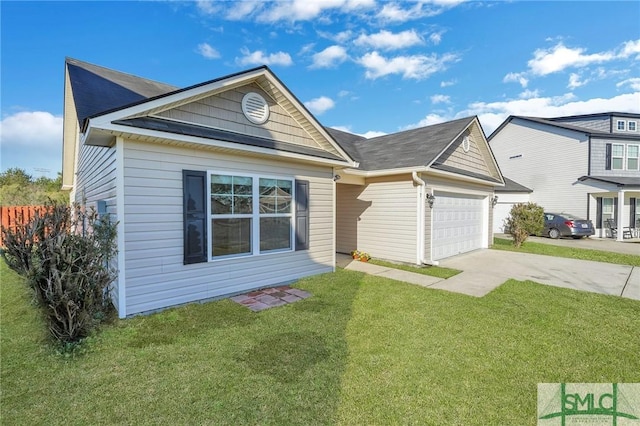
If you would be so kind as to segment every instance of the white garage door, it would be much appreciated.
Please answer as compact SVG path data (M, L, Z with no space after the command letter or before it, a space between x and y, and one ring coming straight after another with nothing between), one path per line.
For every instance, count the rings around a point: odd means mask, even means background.
M462 194L436 193L432 214L434 215L433 220L432 255L434 260L441 259L483 247L483 236L484 204L483 197L475 197Z

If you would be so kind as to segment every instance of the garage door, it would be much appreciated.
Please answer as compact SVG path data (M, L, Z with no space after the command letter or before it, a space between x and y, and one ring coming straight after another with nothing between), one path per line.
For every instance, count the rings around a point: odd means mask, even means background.
M434 260L440 259L481 248L483 244L483 234L484 202L483 197L475 197L463 194L441 193L435 192L436 199L433 208L433 222L432 255Z

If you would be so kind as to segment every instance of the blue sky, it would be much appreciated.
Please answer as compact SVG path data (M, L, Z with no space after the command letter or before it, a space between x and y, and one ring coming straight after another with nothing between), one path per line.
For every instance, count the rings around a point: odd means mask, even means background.
M66 56L181 87L266 64L315 115L322 124L364 135L377 135L478 114L487 136L509 115L556 116L612 111L640 112L640 2L580 2L502 1L498 2L443 0L401 2L368 0L285 0L274 2L257 1L63 2L1 2L1 168L20 167L33 175L54 177L61 167L64 60Z

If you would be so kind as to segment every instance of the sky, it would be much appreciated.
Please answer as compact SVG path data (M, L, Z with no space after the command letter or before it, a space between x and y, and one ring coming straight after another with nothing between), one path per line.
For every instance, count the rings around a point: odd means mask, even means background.
M360 0L285 0L277 1L102 1L62 2L0 1L0 62L0 169L20 167L33 176L55 177L61 170L64 60L69 57L180 87L185 87L266 64L323 125L370 137L477 115L487 137L510 115L547 117L615 111L640 113L640 1L462 1L458 0L400 1Z

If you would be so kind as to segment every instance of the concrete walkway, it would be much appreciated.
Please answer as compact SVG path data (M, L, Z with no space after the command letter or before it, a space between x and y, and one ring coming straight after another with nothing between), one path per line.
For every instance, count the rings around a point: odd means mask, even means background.
M640 300L640 268L629 266L547 256L486 249L471 252L443 260L440 266L462 270L463 272L448 279L443 279L356 261L347 256L337 255L337 264L341 267L436 289L440 289L478 297L482 297L509 279L529 280L548 285L617 296Z
M552 245L576 248L607 251L611 252L636 255L640 256L640 238L626 239L621 242L610 238L600 238L592 237L574 240L576 239L566 237L557 239L553 239L545 237L529 236L526 241ZM495 237L512 240L512 236L508 234L494 234Z

